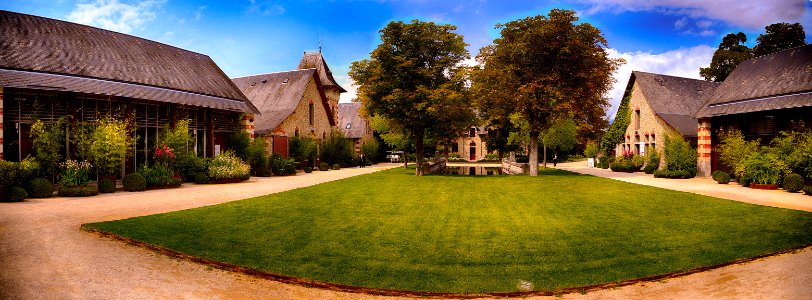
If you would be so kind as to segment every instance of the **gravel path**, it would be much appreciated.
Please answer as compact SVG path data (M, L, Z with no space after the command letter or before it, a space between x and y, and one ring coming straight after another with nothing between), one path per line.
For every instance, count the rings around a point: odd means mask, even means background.
M201 299L371 299L380 297L308 288L271 281L206 267L199 264L173 259L147 250L78 230L80 224L161 213L210 205L283 191L399 166L394 163L365 168L352 168L286 177L258 178L235 184L198 186L187 184L177 189L160 190L137 193L118 193L86 198L63 198L33 199L20 203L0 203L0 299L164 299L168 298ZM764 298L809 299L812 294L812 247L795 254L789 254L686 276L663 283L647 283L591 293L564 295L564 299L695 298Z

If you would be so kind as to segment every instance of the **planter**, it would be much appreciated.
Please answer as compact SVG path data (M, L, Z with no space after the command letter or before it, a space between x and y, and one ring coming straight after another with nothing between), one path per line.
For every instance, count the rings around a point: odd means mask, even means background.
M239 182L244 181L240 178L227 178L223 179L209 179L209 183L218 184L236 183Z
M776 190L778 189L778 185L776 184L764 184L752 183L748 186L751 188L755 189L772 190Z

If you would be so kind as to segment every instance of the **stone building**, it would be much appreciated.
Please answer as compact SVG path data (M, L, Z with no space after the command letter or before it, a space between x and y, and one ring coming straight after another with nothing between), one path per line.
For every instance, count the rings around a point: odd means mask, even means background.
M483 138L487 135L487 131L484 126L471 126L468 130L451 145L451 154L458 154L464 159L470 162L478 161L484 159L487 154L491 153L488 148Z
M654 147L659 153L663 153L665 134L680 133L687 141L695 141L697 134L697 120L692 116L695 111L699 109L706 98L717 88L718 84L706 81L635 71L631 74L623 100L628 99L630 122L624 134L624 142L616 146L615 153L619 156L626 152L643 155L648 147Z
M337 124L345 137L351 140L354 146L354 150L356 154L360 154L363 143L374 138L372 130L367 119L361 115L360 110L363 103L357 102L353 102L349 103L338 103L338 114L339 120Z
M812 129L812 44L754 58L740 63L736 68L706 100L694 115L698 120L698 176L709 176L715 170L719 169L718 154L715 150L721 130L734 129L741 131L747 140L759 140L764 144L768 143L782 131Z
M0 11L0 122L2 129L0 140L0 158L15 161L20 160L32 153L32 141L29 135L34 120L52 121L68 116L70 127L78 123L91 124L106 116L123 118L127 120L136 139L132 156L127 159L124 172L129 173L148 159L158 142L158 134L163 127L181 119L191 119L190 130L195 139L195 150L198 155L210 157L225 149L230 135L242 128L250 129L252 116L257 110L214 62L208 56L149 40L88 26L36 16ZM73 146L68 142L64 154L70 157Z
M298 70L265 74L236 78L231 79L235 84L262 113L254 118L254 135L265 138L269 145L268 151L288 157L288 139L292 137L309 137L319 140L324 140L336 125L339 94L344 91L334 80L323 58L320 53L305 53L299 67L311 67Z

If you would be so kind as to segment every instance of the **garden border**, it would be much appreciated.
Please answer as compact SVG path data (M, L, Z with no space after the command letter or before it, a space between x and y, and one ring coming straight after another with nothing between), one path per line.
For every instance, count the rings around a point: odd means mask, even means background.
M207 266L264 279L311 288L377 296L403 296L427 298L456 299L471 299L489 297L509 298L514 297L541 296L553 296L576 293L585 293L631 285L644 282L653 282L680 277L733 265L741 264L787 253L793 253L811 246L811 243L775 252L715 265L701 267L689 270L627 280L587 286L566 288L553 290L546 290L523 292L498 292L469 294L461 293L427 292L371 288L346 285L271 273L237 265L207 259L191 255L160 246L121 236L97 229L87 227L82 223L79 230L120 241L130 245L150 250L169 257L201 264Z

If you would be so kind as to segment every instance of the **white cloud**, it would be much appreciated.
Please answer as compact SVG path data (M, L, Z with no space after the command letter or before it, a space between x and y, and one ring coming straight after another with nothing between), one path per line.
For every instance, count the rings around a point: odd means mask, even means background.
M357 90L358 86L356 86L354 81L348 76L334 76L334 77L339 85L344 88L347 92L340 95L339 102L343 103L350 102L356 98L357 94Z
M94 0L96 1L78 3L75 8L68 16L68 20L78 23L94 26L118 32L127 33L156 18L156 10L160 9L164 4L166 0L154 0L142 1L131 4L123 3L118 0Z
M675 25L675 29L681 29L686 26L688 22L688 18L687 17L683 17L675 22L674 27Z
M284 14L286 10L284 6L275 1L265 0L249 0L248 13L258 13L264 16L272 16Z
M609 56L613 58L622 58L626 60L626 64L622 65L614 75L616 82L613 88L609 92L610 103L609 116L613 119L624 92L632 71L641 71L660 74L697 79L702 79L699 74L699 68L709 66L715 48L705 45L699 45L694 47L671 50L663 53L639 52L629 52L621 53L614 49L606 49Z
M695 18L708 18L723 21L732 25L745 27L751 29L760 29L769 24L779 21L799 21L804 14L806 0L776 0L754 1L730 0L660 0L656 1L648 0L579 0L591 5L585 14L592 14L602 11L612 11L618 13L628 11L655 11L677 15L685 15Z
M201 6L195 11L194 16L194 20L200 20L204 16L204 12L207 8L207 6Z

